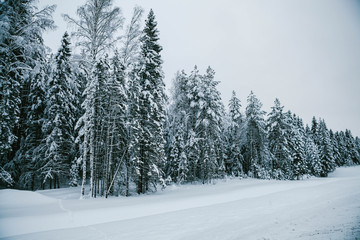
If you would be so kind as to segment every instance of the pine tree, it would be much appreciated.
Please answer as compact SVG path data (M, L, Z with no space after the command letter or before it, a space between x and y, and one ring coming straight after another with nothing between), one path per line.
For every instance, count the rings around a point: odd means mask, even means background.
M360 138L358 137L356 137L355 140L355 149L358 153L360 156ZM360 164L360 162L356 163L359 164Z
M262 104L257 98L252 91L249 96L247 100L248 104L246 108L246 125L245 129L246 133L246 147L244 171L259 178L268 178L267 174L266 169L269 169L270 157L271 157L268 149L267 140L266 124L264 118L265 112L261 110Z
M336 132L335 135L337 146L339 154L339 158L337 159L335 159L337 166L342 166L346 163L349 156L346 148L345 135L343 131L339 131L341 132Z
M200 156L204 157L200 165L201 171L201 178L202 182L209 182L211 179L216 178L220 167L224 165L223 161L224 161L223 157L218 150L223 147L218 145L221 141L221 134L222 116L224 115L224 111L220 94L216 88L219 82L214 80L215 72L209 66L206 73L202 78L198 96L199 106L198 118L196 122L196 127L198 131L198 137L200 137L200 145L204 146L201 150Z
M360 162L360 156L356 148L356 146L355 139L354 139L350 130L346 129L345 134L345 140L346 148L348 155L347 161L346 164L347 165L359 164Z
M189 181L197 181L200 177L200 165L201 161L200 152L200 138L198 132L200 131L197 125L200 109L200 94L201 76L196 65L189 76L187 82L186 80L185 85L187 100L188 108L187 113L188 117L188 121L187 125L189 130L188 130L186 142L187 142L187 152L189 167Z
M14 181L10 174L1 167L0 168L0 183L5 184L9 185L7 186L12 186L14 183Z
M305 155L305 161L307 165L308 173L314 176L318 176L319 177L321 173L321 165L319 153L317 145L314 142L311 136L311 131L309 127L307 125L306 129L305 134L306 132L305 139L305 149L304 147Z
M18 2L18 4L14 1L7 1L0 4L0 24L2 27L2 31L0 31L0 70L0 98L1 102L0 115L0 163L2 167L11 160L12 145L17 141L16 125L19 121L21 100L20 93L20 87L23 80L23 74L20 67L24 61L22 52L23 50L20 43L19 34L20 28L22 23L18 20L20 9L26 10L26 4ZM2 172L7 172L3 168Z
M232 91L232 96L229 103L229 109L230 123L228 129L227 140L228 150L226 162L226 170L227 174L231 175L238 176L243 172L242 166L243 162L243 157L241 153L241 140L242 134L241 130L243 126L243 117L240 110L241 106L240 100L236 96L235 91Z
M139 158L137 162L137 190L138 194L147 192L152 187L156 189L156 183L163 183L163 173L162 169L165 163L165 155L164 146L165 142L164 137L165 109L165 104L166 98L164 90L163 75L161 66L162 62L160 53L162 49L158 42L159 38L158 35L157 24L155 20L155 16L152 10L150 10L145 26L141 40L141 67L138 73L140 90L139 101L139 116L140 118L138 123L142 133L140 136L138 144L139 148Z
M39 11L33 4L32 0L6 0L1 3L0 8L0 22L2 29L0 36L0 55L2 60L0 64L0 100L1 104L0 119L0 163L3 167L4 171L8 171L14 178L14 180L18 182L20 176L23 182L23 177L27 170L22 168L25 156L29 153L28 149L29 143L25 142L26 132L28 128L29 118L28 120L30 105L33 104L27 101L33 98L36 91L32 89L36 84L36 78L41 78L40 73L43 68L45 50L43 44L42 35L43 31L53 27L53 22L51 19L51 14L54 10L56 6L50 6Z
M209 67L204 75L200 75L196 65L194 69L188 77L185 72L178 73L175 79L172 97L172 103L170 107L168 135L168 162L166 172L173 180L178 181L178 174L181 174L181 181L186 180L182 177L185 176L187 181L195 181L200 180L204 183L209 182L213 179L219 177L223 177L225 173L225 155L224 150L225 146L222 125L224 112L224 108L221 102L220 92L216 89L218 82L214 80L215 72Z
M60 181L60 178L69 177L70 167L74 153L74 137L73 132L76 119L76 112L77 110L74 105L75 99L73 88L71 83L74 82L73 68L70 61L71 53L69 35L65 32L62 39L60 48L56 56L56 65L53 76L49 80L47 84L45 119L43 126L43 130L46 136L45 141L44 159L40 171L43 182L54 179Z
M287 134L290 130L290 125L287 118L287 115L283 113L283 106L281 106L280 102L277 98L274 103L274 107L272 107L272 111L268 114L267 124L269 145L269 149L273 156L272 159L271 167L274 172L274 178L284 178L289 165L291 164L292 158L290 148L288 141Z
M336 135L330 128L329 135L332 147L333 152L334 160L337 166L341 166L339 165L338 165L341 161L341 157L339 143L337 140Z
M22 165L20 180L21 184L28 188L29 186L33 191L36 179L37 171L41 166L41 161L45 158L43 150L44 145L43 143L45 136L43 129L45 118L46 96L46 83L51 75L51 73L47 72L44 67L47 64L45 59L41 59L45 62L37 62L38 66L37 71L34 71L32 75L29 79L30 85L28 95L26 99L27 105L28 103L25 124L25 134L23 146L19 150L21 156L17 161L19 165ZM41 186L44 188L43 181Z
M292 124L291 137L289 140L289 144L292 154L292 170L293 178L296 178L298 181L302 175L306 174L307 170L307 167L305 157L305 132L302 120L294 114L292 117Z
M105 101L106 116L107 126L105 142L105 154L106 154L104 166L105 171L103 174L103 181L105 181L105 197L107 197L111 190L115 190L110 188L116 184L112 184L115 178L117 173L114 172L114 166L121 167L124 176L123 182L117 181L117 185L123 185L125 181L125 195L128 195L128 184L130 171L130 167L127 163L128 159L127 156L128 144L127 113L127 102L128 100L125 79L125 69L120 59L120 56L116 54L112 61L112 67L111 76L107 79L106 87L108 88L107 93L109 96L108 101ZM125 156L127 160L123 161Z
M330 172L334 171L335 167L335 163L333 155L332 147L330 137L330 135L325 123L324 120L320 120L318 132L319 132L319 147L321 166L321 172L320 176L323 177L327 177Z
M136 163L140 162L140 146L139 148L140 138L143 134L140 122L140 93L141 93L139 76L138 71L139 73L139 67L135 66L129 75L128 104L128 123L129 127L128 131L129 139L128 151L129 151L127 162L128 170L130 170L130 174L126 174L131 177L133 181L136 181L137 177L139 174L139 170Z
M314 117L316 116L313 116L311 124L311 131L310 133L312 138L315 143L315 144L319 145L320 140L319 137L320 139L319 133L320 135L319 130L319 124L316 118Z
M178 72L174 80L172 92L170 100L171 103L168 110L167 119L167 127L166 129L167 141L166 145L167 159L165 170L165 173L168 179L177 182L183 182L188 180L188 173L189 169L187 158L186 145L186 141L188 132L187 119L189 109L187 99L187 89L186 84L188 80L186 74L183 70L182 72Z

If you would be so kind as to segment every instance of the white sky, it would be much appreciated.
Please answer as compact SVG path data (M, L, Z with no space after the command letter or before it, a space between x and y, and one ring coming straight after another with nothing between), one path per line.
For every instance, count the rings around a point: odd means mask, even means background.
M209 65L216 71L216 80L221 81L219 88L222 94L224 105L228 104L233 89L242 101L243 111L246 106L246 99L252 89L263 104L265 111L269 112L275 98L278 97L285 108L302 117L305 123L310 123L313 116L324 118L328 126L334 130L352 129L353 135L360 135L360 1L352 0L245 0L217 0L114 0L114 5L119 6L129 21L134 5L142 6L147 11L152 8L156 16L160 33L160 42L163 47L162 57L164 61L165 83L169 89L177 70L185 69L189 73L196 64L203 73ZM56 31L44 34L45 44L56 51L60 45L60 40L65 30L71 31L59 14L65 13L75 17L77 6L83 4L86 0L40 0L39 7L52 3L58 6L54 16L55 22L58 27Z

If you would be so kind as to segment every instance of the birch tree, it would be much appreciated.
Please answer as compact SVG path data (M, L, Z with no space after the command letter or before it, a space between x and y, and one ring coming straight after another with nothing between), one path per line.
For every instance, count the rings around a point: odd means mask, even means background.
M100 58L113 47L115 42L120 39L115 36L117 31L122 28L123 22L120 9L112 6L112 0L88 0L85 4L77 9L78 20L67 15L64 15L65 20L76 27L76 31L72 34L80 40L77 43L84 51L85 56L90 60L84 65L88 66L86 70L88 79L84 93L85 99L82 105L84 109L84 114L80 119L84 128L81 132L84 134L82 162L83 160L83 176L81 192L81 196L83 199L85 191L87 164L88 157L90 164L90 196L94 197L94 170L96 131L95 120L96 114L95 103L96 91L99 90L96 77L94 76L96 65Z

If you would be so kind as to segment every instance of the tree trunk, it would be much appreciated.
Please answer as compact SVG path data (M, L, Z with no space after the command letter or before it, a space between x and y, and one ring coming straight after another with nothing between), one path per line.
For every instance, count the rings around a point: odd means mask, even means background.
M86 175L86 165L87 151L88 133L87 125L85 122L85 131L84 138L83 161L83 167L82 165L83 174L81 190L81 197L79 198L83 199L85 194Z
M31 186L31 190L34 191L34 187L35 183L34 185L35 179L35 174L32 174Z
M130 176L129 178L130 173L129 158L127 158L126 163L126 192L125 194L127 198L129 195L129 186Z
M95 155L94 148L94 144L95 136L94 129L92 126L92 129L90 131L90 158L89 156L90 162L90 192L92 198L94 195L94 153Z

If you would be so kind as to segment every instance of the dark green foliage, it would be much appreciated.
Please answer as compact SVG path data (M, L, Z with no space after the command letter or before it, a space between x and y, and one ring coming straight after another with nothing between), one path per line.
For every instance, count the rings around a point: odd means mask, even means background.
M319 126L318 129L318 136L319 146L318 144L320 154L321 168L321 176L323 177L327 177L330 172L334 171L335 167L335 162L334 160L332 147L330 138L330 134L328 130L324 121L325 120L320 120Z
M156 189L157 183L163 183L163 168L165 164L164 134L165 112L165 102L166 98L164 88L162 66L162 62L160 53L162 49L158 42L159 39L158 34L157 25L153 11L151 10L148 16L141 40L141 49L139 70L135 73L136 78L132 81L139 81L138 85L139 95L135 98L138 103L135 107L138 108L134 114L137 120L134 120L134 130L139 132L135 141L137 143L132 147L138 151L135 163L137 188L138 193L144 193L151 189Z
M269 149L272 154L271 169L274 173L274 178L283 178L285 174L288 170L291 163L292 159L288 138L289 133L291 130L291 122L287 119L287 115L282 112L284 107L280 105L280 102L277 98L274 103L274 107L272 107L272 111L268 114L267 124L269 147Z
M39 159L40 167L39 172L41 176L42 182L52 181L53 179L68 178L70 173L69 171L74 155L74 131L77 114L75 94L77 89L74 83L76 82L71 63L71 56L69 35L65 33L62 39L60 48L56 56L54 73L47 82L46 91L46 103L44 121L42 127L45 137L43 143L44 146L42 159Z
M243 167L243 157L241 153L242 129L244 124L244 120L240 108L241 107L240 100L236 96L235 90L233 91L232 96L229 103L229 111L230 121L226 136L227 136L227 141L226 143L227 147L227 151L225 163L225 169L227 174L233 176L240 176L243 172L242 165Z
M252 175L259 178L268 178L268 172L266 172L270 169L271 159L271 155L268 149L268 143L267 136L266 125L264 117L265 113L262 109L262 104L252 91L247 100L248 104L246 108L246 123L245 121L246 141L245 139L246 150L244 155L245 163L243 167L245 173Z

